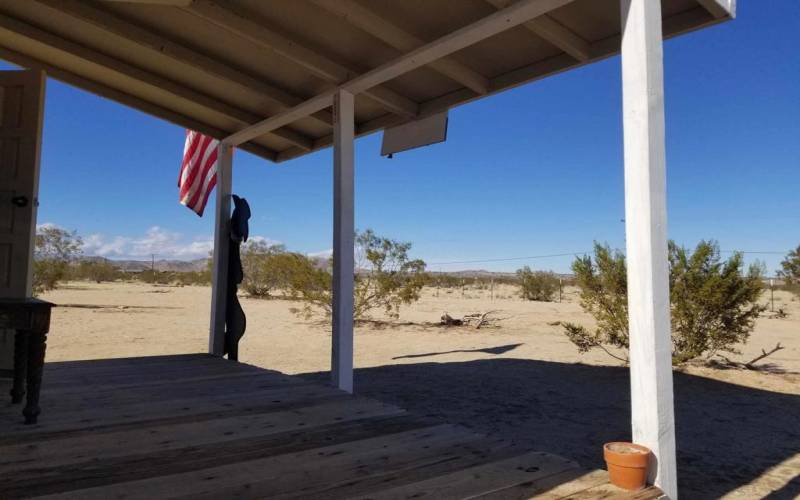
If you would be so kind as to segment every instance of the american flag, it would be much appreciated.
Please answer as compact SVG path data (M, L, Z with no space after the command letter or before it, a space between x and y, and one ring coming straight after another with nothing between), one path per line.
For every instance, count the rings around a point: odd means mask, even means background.
M178 182L180 203L202 216L208 198L216 183L218 147L219 141L194 131L187 130L183 157Z

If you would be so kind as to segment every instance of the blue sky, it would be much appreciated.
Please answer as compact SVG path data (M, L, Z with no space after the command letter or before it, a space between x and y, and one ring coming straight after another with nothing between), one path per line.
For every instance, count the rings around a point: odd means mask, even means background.
M445 262L511 258L589 251L594 240L624 247L620 59L616 57L452 110L447 142L385 159L379 156L380 133L358 140L356 147L356 225L393 238L414 242L413 254L428 261L432 270L478 269L513 270L526 264L534 268L568 271L571 256L491 262L441 264ZM739 1L739 19L665 42L669 236L684 245L694 245L702 238L717 238L723 250L787 251L800 243L800 57L794 47L800 47L800 3L795 0ZM210 209L202 219L178 204L176 182L184 138L184 129L52 80L48 82L42 162L39 221L77 230L87 242L86 252L117 258L192 258L204 255L210 245L213 222ZM331 248L331 153L329 149L278 166L238 151L235 158L234 191L249 200L252 208L251 233L306 253L323 252ZM781 256L750 254L774 270Z

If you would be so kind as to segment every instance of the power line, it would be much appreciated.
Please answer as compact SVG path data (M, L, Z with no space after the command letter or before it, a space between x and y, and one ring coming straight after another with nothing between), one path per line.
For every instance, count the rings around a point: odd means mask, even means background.
M465 264L488 263L526 260L561 257L588 255L593 252L588 251L576 252L553 254L531 256L511 257L502 258L482 259L454 261L432 262L426 264L430 266L458 264ZM726 250L720 250L721 253L763 254L776 255L785 255L787 251L748 251Z
M763 254L782 255L786 255L789 251L749 251L727 250L720 250L721 253L731 253L754 254Z
M573 252L571 253L553 254L545 255L518 257L500 258L490 259L468 260L458 261L436 262L428 263L428 265L437 265L460 264L482 263L499 262L521 260L570 256L584 255L590 252Z

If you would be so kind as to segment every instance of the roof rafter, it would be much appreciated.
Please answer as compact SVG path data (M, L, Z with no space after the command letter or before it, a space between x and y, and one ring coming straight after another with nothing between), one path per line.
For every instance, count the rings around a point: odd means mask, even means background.
M154 50L176 61L193 67L207 74L233 83L258 93L282 109L287 109L300 103L303 99L262 81L262 80L222 63L218 60L181 44L149 29L135 23L112 12L81 1L73 0L33 0L39 3L60 11L105 31L113 33L141 46ZM332 126L333 120L332 115L325 110L311 117L328 126Z
M334 85L339 85L357 76L360 71L322 55L302 45L276 27L271 25L264 19L253 20L251 16L228 3L221 4L211 0L195 0L191 6L185 10L249 41L274 52L304 68L312 74ZM392 112L409 117L416 117L418 110L418 104L410 99L384 87L375 87L365 94Z
M351 24L404 53L415 49L425 44L425 41L405 31L353 0L313 0L315 4L341 17ZM430 67L479 94L485 94L488 90L489 84L488 79L469 67L451 58L443 58L431 63Z
M92 49L73 41L40 29L8 15L0 14L0 26L11 31L42 44L58 49L90 63L103 66L117 73L158 88L169 93L221 114L245 128L251 124L264 118L193 90L162 76L123 62L118 59ZM270 131L273 134L309 151L314 142L308 137L288 129Z
M548 16L545 15L522 24L525 28L569 54L579 61L586 61L592 58L591 47L589 43L573 32ZM485 0L486 2L499 9L504 8L514 3L515 0Z
M191 4L192 0L100 0L104 2L115 3L149 4L167 6L186 6Z
M611 56L618 51L621 41L620 34L598 41L591 44L592 59L585 61L578 61L569 54L561 54L496 76L490 79L490 94L498 93L548 76L554 73L582 66ZM466 103L479 97L465 89L461 89L420 103L420 117L428 116L448 109L455 105ZM696 29L697 23L707 18L708 14L703 8L698 7L671 17L663 19L663 31L675 36L687 30ZM387 114L356 125L356 136L362 136L403 123L401 118L390 114ZM288 161L306 153L298 148L290 148L279 153L276 162ZM316 151L331 146L334 136L330 134L315 140L312 150Z
M334 94L340 90L346 90L354 94L364 93L380 84L447 56L457 51L500 33L569 3L574 0L520 0L518 3L494 13L401 56L321 94L287 111L269 118L231 135L224 140L234 146L251 140L267 132L308 114L331 105ZM468 88L461 90L471 92Z
M47 76L124 105L134 108L182 127L188 128L213 137L224 137L228 132L213 127L187 116L151 103L137 97L77 75L67 70L0 46L0 58L26 68L44 70ZM273 162L277 161L278 153L264 146L250 142L242 145L241 149ZM296 152L304 150L292 146L289 150Z

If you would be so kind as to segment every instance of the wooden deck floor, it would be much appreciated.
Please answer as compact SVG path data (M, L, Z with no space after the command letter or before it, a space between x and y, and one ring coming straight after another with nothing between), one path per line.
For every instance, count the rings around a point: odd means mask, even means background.
M565 458L521 448L512 442L481 436L454 425L436 423L386 404L354 396L273 371L199 355L52 363L46 366L40 425L23 426L19 406L0 404L0 498L34 497L63 498L371 498L531 498L658 498L657 489L629 494L608 485L605 471L584 471Z

